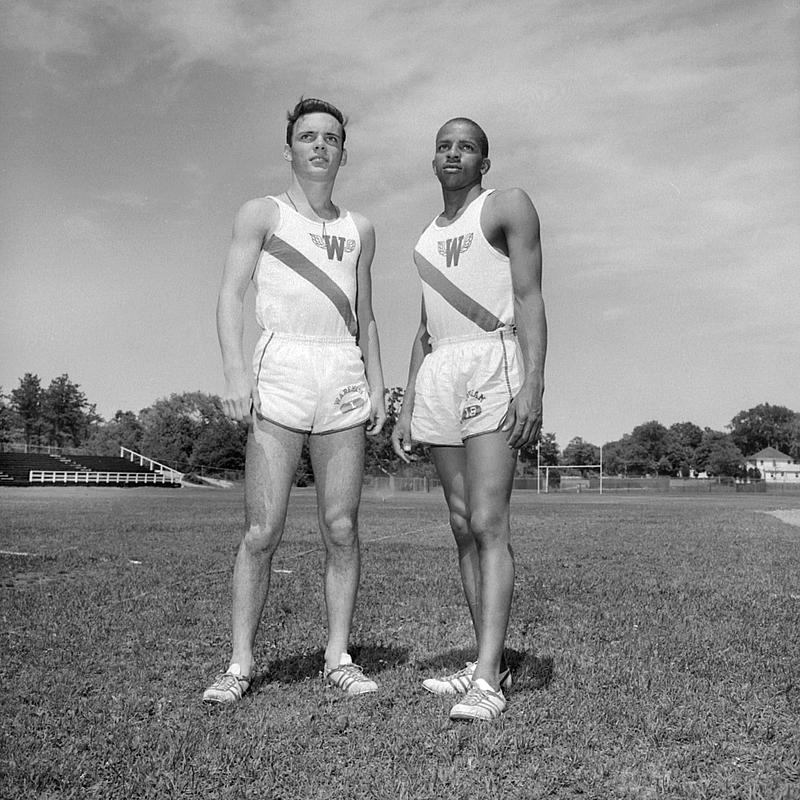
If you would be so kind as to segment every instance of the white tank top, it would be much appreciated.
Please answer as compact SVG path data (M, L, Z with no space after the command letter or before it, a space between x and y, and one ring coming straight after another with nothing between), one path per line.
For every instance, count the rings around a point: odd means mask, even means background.
M491 246L484 236L480 222L481 214L485 201L494 190L487 190L474 199L458 219L448 225L440 226L435 219L423 232L414 248L414 258L421 280L427 318L427 330L434 340L439 340L479 334L514 326L514 305L509 259Z
M277 204L280 217L276 229L263 246L253 277L256 289L256 319L263 330L305 337L333 339L355 337L357 333L356 311L357 267L361 246L358 230L350 213L343 209L336 220L318 222L307 218L276 197L268 197Z

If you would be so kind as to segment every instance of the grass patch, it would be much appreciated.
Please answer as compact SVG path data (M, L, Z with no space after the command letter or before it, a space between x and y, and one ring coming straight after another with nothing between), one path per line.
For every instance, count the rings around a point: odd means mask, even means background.
M231 570L244 513L238 491L68 488L1 490L0 579L2 670L0 796L7 798L442 798L796 798L800 787L799 684L800 530L763 511L792 508L792 499L756 496L705 498L516 495L511 508L518 581L508 643L515 681L507 713L494 725L448 722L449 702L420 691L421 678L470 659L471 628L462 598L443 502L438 495L365 496L360 517L364 566L351 652L380 685L379 694L348 700L319 679L325 637L321 575L322 554L312 489L294 493L285 536L273 565L272 589L257 643L258 678L249 696L236 708L205 708L201 691L228 657Z

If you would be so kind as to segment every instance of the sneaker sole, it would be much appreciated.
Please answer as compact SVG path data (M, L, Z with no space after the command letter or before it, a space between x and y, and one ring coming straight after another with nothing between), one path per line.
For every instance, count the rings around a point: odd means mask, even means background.
M423 688L430 693L437 696L455 696L461 694L465 694L468 690L469 684L462 690L456 689L451 683L437 679L427 679L422 682ZM505 693L512 687L512 679L510 670L506 670L502 675L500 681L500 688Z
M227 698L211 696L207 696L203 695L203 703L211 705L227 705L236 703L241 701L241 698L234 698L236 697Z
M456 721L496 721L506 709L504 708L495 715L490 715L488 716L464 712L450 713L450 719Z

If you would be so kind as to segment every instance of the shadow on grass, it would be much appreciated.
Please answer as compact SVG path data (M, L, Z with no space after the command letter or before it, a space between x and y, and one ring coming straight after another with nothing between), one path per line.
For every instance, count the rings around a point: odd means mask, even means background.
M512 670L513 690L539 690L547 687L551 683L554 673L554 660L552 655L537 656L535 653L518 651L508 647L505 652L507 665ZM454 672L467 662L475 658L475 650L460 648L448 651L419 662L419 668L432 676Z
M298 654L270 661L253 682L254 690L263 683L274 681L285 683L296 683L319 675L324 665L324 649L320 648L313 652ZM367 675L372 676L385 670L406 663L408 659L408 648L388 647L377 645L363 644L356 646L351 646L350 651L353 661L361 666Z

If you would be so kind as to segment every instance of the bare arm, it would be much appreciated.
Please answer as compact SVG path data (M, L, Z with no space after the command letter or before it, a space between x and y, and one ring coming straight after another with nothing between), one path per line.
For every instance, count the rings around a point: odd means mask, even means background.
M225 388L222 400L224 413L231 419L250 421L251 408L259 409L259 402L251 367L243 352L243 338L244 322L243 305L246 292L253 275L264 240L268 236L277 220L277 209L270 200L259 199L246 202L237 213L234 223L232 239L224 267L217 305L217 328L222 357Z
M357 276L358 286L357 295L358 343L364 360L366 376L369 386L371 409L370 420L367 427L367 435L378 435L386 420L385 389L381 362L379 337L372 305L372 289L371 268L375 251L375 233L372 224L360 214L352 214L359 232L361 243L361 250L358 261Z
M503 429L509 432L508 443L510 447L522 448L535 442L540 432L542 423L542 401L544 389L544 372L547 343L547 325L542 290L542 258L539 217L528 195L519 188L497 193L492 209L493 218L504 233L510 264L518 340L523 359L523 384L510 405Z
M427 328L427 321L424 298L421 303L420 323L414 338L411 353L407 384L404 392L403 403L392 433L392 443L394 451L407 464L410 460L407 454L411 449L412 444L411 431L411 421L415 398L415 389L417 375L425 357L431 350L429 334Z

